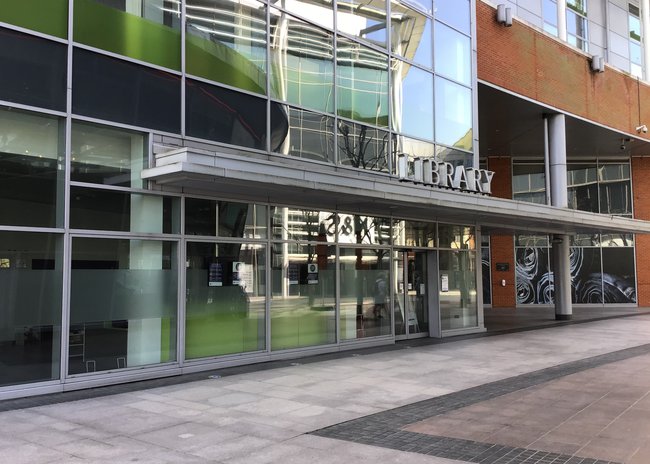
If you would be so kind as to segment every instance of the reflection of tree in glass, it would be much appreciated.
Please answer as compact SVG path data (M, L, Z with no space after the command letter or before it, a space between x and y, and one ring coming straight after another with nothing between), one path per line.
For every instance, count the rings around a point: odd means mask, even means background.
M384 171L389 171L387 150L388 144L388 133L362 125L348 123L344 121L339 121L338 126L338 146L340 163L367 170Z

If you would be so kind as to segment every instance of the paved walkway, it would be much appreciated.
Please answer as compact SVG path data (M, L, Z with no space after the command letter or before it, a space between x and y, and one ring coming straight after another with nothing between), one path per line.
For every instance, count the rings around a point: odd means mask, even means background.
M315 362L308 361L284 362L282 367L88 399L0 412L0 461L11 463L238 463L423 463L449 464L461 462L565 464L650 463L650 316L642 315L405 349L373 350ZM15 403L0 403L6 409Z

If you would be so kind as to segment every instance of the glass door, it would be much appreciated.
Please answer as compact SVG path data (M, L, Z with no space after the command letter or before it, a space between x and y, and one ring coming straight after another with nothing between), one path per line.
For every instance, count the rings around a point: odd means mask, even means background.
M395 334L397 339L415 338L429 335L429 300L428 255L429 251L420 251L407 250L396 252L393 262L394 294L395 298L393 307L394 313Z

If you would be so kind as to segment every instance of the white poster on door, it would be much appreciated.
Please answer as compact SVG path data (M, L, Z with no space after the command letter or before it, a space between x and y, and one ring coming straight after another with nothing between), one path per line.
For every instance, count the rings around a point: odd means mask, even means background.
M449 290L449 279L447 274L442 274L441 277L441 291L444 292L448 292Z

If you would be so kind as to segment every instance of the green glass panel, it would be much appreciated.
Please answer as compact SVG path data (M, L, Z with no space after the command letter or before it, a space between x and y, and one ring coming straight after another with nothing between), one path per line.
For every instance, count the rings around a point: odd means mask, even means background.
M266 77L264 72L257 66L236 51L223 44L188 34L186 38L186 71L190 74L256 93L265 94L266 84Z
M68 15L67 0L3 0L0 10L0 21L62 38L67 38L67 21Z
M93 0L75 0L74 7L74 40L95 47L139 60L180 71L181 42L180 37L180 31L154 21L102 5Z

